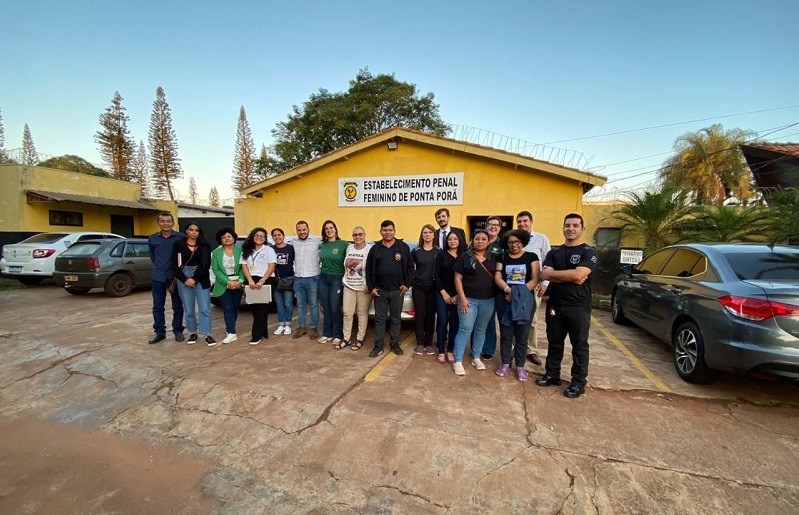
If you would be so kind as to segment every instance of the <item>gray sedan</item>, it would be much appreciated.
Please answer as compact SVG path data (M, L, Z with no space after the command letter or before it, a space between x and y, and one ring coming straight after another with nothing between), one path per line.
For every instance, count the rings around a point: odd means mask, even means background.
M799 247L758 244L682 244L664 248L652 254L635 266L622 267L622 274L615 279L612 295L612 316L615 323L631 322L673 346L673 361L678 374L687 382L708 384L716 380L721 372L740 374L756 374L799 378Z

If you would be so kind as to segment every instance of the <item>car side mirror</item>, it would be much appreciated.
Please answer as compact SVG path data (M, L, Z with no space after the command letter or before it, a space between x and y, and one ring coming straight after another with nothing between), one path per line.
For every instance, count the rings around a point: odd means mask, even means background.
M623 273L626 275L632 275L633 273L633 269L632 265L628 264L627 264L621 267L622 274Z

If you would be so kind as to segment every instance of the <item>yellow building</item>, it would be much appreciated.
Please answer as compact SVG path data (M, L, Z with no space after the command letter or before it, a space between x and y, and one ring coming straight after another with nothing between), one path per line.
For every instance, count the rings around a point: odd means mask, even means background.
M312 234L320 235L323 221L330 219L336 223L342 238L348 239L352 227L359 224L366 229L368 239L379 239L380 222L388 218L395 222L398 237L417 242L423 224L435 225L434 214L439 207L449 208L452 226L466 228L468 238L476 228L482 227L487 216L499 215L504 223L503 230L515 227L515 215L522 210L530 210L534 216L534 230L547 234L553 243L561 242L563 216L571 212L582 213L582 194L607 181L602 176L499 150L407 129L390 129L328 154L241 190L248 197L236 201L236 231L246 235L253 227L262 226L269 230L279 226L289 235L295 234L295 225L298 220L308 221Z
M157 211L169 211L177 217L177 204L172 201L142 201L140 184L49 168L12 164L0 165L0 241L0 245L18 242L35 233L61 231L97 231L112 232L125 236L148 235L159 230L156 219Z

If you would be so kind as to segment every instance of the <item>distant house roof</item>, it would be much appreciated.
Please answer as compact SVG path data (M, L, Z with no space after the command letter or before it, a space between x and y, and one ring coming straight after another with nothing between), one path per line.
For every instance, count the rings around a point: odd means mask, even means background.
M392 128L321 156L275 176L271 177L240 190L242 194L252 194L262 189L311 172L327 164L346 157L352 154L391 140L409 140L452 151L458 151L478 157L488 158L574 180L582 183L584 193L596 186L602 186L608 178L599 175L572 168L554 164L522 155L472 143L456 140L406 128Z
M181 202L177 202L178 208L182 208L189 209L211 212L222 213L228 215L234 215L234 209L228 206L214 207L209 206L205 205L200 205Z
M799 143L751 143L740 147L757 184L761 188L771 189L795 187L799 187Z
M99 205L129 208L143 210L160 211L160 208L142 202L138 202L107 198L89 196L28 189L26 191L29 202L62 202L66 201Z

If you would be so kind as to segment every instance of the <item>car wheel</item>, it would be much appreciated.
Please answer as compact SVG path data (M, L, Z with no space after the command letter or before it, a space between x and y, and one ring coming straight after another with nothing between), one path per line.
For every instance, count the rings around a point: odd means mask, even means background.
M74 287L64 287L64 288L69 294L76 295L83 295L87 294L90 290L90 288Z
M629 323L629 320L624 316L622 307L621 302L621 296L618 291L619 290L614 290L612 294L611 305L611 314L613 322L617 324L621 325Z
M127 295L131 292L133 285L132 280L128 275L120 273L116 273L109 278L105 285L104 290L107 295L113 297L122 297Z
M32 276L24 276L22 277L18 277L18 281L23 285L32 286L40 284L44 278L40 277Z
M706 364L704 358L704 341L699 327L693 322L689 321L680 325L674 335L673 342L674 346L673 359L676 370L682 379L689 383L702 384L710 384L717 380L720 372L710 369Z

